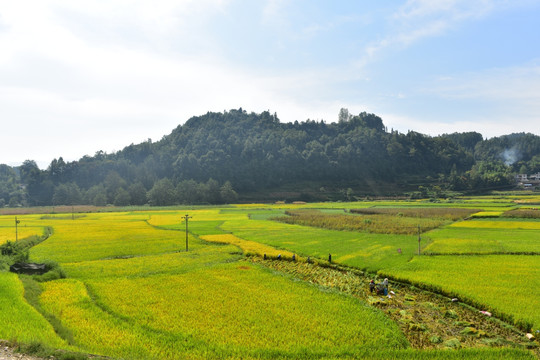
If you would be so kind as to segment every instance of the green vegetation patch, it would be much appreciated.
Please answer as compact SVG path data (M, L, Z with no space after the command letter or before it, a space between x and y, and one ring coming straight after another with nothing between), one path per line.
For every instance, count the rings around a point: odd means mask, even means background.
M466 227L450 226L432 231L424 235L430 238L432 242L425 249L425 253L461 254L502 253L540 253L540 230L532 229L509 229L501 228L497 229L482 227L476 228Z
M540 270L538 256L514 255L490 255L488 256L425 256L415 257L412 261L397 268L385 270L386 273L396 278L423 284L431 286L435 290L467 300L481 309L487 310L499 317L514 323L523 328L540 328L540 316L537 299L540 298Z
M236 262L192 271L186 274L107 278L88 280L87 286L76 280L64 280L46 284L41 299L44 309L65 319L64 323L73 333L77 342L87 351L123 358L144 358L176 359L180 353L189 358L209 358L292 357L297 358L353 356L367 352L406 348L408 343L395 324L378 311L351 297L323 291L314 286L296 282L248 262Z
M237 236L243 239L259 242L276 248L286 249L305 256L310 256L325 259L331 254L332 260L340 263L374 271L384 268L406 263L417 251L418 243L415 236L405 235L393 235L340 231L297 225L293 225L276 222L256 220L248 221L225 221L221 227L225 231L233 232Z
M54 234L46 241L32 248L30 253L32 258L38 261L46 259L53 259L60 263L105 259L110 258L143 255L150 255L177 251L185 249L185 234L180 231L166 231L155 228L147 223L148 215L143 213L132 215L125 213L111 213L107 214L89 214L86 218L71 220L59 220L54 222ZM200 246L196 242L193 246Z
M516 209L508 211L507 210L504 214L505 217L516 218L525 218L536 219L540 219L540 212L539 208L529 208L527 209L524 208L520 209Z
M449 223L450 219L438 218L400 216L391 214L365 215L330 214L321 212L317 210L297 210L285 212L290 216L275 217L274 220L289 224L293 224L317 227L325 229L353 231L363 231L380 234L404 234L408 235L417 234L419 230L424 231L430 230Z
M61 338L57 336L52 326L31 306L24 300L24 288L17 275L12 273L0 272L0 339L14 340L28 343L35 342L46 343L56 347L66 347L67 345Z
M477 209L463 208L437 207L428 207L424 208L418 207L414 207L406 208L408 207L386 208L372 207L372 208L350 209L351 213L367 215L391 215L401 217L428 218L436 218L450 220L454 221L465 218L478 211Z

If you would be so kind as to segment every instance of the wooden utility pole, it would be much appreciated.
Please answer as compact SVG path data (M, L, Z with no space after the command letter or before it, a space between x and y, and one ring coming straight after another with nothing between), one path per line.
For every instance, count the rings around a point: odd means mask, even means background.
M420 255L421 251L421 242L420 229L420 225L418 225L418 255Z
M186 235L186 252L188 252L188 220L193 217L191 215L190 217L187 213L186 215L181 218L184 219L185 219L186 227L185 233Z
M15 221L16 237L16 243L18 240L18 224L20 223L20 219L19 221L15 215Z

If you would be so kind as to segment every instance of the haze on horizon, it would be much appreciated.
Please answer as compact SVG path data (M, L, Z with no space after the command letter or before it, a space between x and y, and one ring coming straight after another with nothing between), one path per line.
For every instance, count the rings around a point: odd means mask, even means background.
M540 31L540 2L529 0L461 0L376 2L283 0L250 1L246 0L191 0L130 3L116 0L106 2L38 1L0 1L0 116L3 124L0 136L0 163L16 165L30 158L44 168L55 158L72 161L100 150L112 152L150 138L156 141L193 116L241 107L249 112L275 111L282 122L313 120L336 121L340 108L347 108L353 115L364 111L379 114L387 127L404 132L412 130L431 135L456 132L476 131L488 138L522 131L540 135L540 51L536 38Z

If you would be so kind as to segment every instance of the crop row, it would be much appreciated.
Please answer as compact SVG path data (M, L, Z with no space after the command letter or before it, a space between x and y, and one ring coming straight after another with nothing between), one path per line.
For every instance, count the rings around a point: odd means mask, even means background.
M483 256L421 256L400 267L380 272L406 282L420 283L430 286L438 292L445 293L452 297L465 297L477 307L482 307L504 319L517 325L524 329L540 329L540 315L537 310L540 296L540 268L538 264L540 260L538 256L516 255L487 255Z
M47 311L63 319L64 324L71 330L77 343L87 351L126 358L156 358L165 359L186 358L242 358L285 356L300 357L353 355L365 351L405 348L408 344L395 325L376 310L367 307L352 298L319 291L316 287L296 283L253 265L240 262L203 269L175 275L161 275L134 278L126 277L87 280L91 295L83 283L75 280L65 280L46 283L41 302Z
M286 216L276 217L274 220L290 224L295 224L305 226L309 226L342 231L364 231L381 234L400 234L411 235L430 230L446 224L449 220L442 218L410 217L404 217L384 214L374 215L347 215L329 214L313 210L301 211L288 211Z
M474 213L479 211L478 209L462 208L437 208L431 207L427 208L415 207L407 208L403 207L397 208L391 208L372 207L368 208L350 209L351 213L367 215L388 215L400 217L405 216L405 217L426 218L439 218L454 221L467 217Z
M16 274L5 272L0 272L0 339L13 340L30 343L33 342L42 342L58 348L64 348L68 345L56 335L52 327L38 312L25 301L23 297L24 289Z

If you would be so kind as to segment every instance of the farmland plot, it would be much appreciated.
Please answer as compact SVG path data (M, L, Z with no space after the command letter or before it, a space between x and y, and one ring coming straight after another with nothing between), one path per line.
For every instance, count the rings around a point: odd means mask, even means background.
M38 235L42 235L43 231L43 226L36 225L32 217L21 216L17 216L17 219L20 221L17 228L17 234L18 239L23 239L32 236ZM16 240L15 217L13 216L0 216L0 245L5 243L8 241L12 241L12 242Z
M390 266L407 262L414 254L417 248L417 243L414 236L407 235L375 234L329 230L304 226L286 224L262 220L240 221L231 220L223 223L219 228L232 233L241 238L263 243L274 247L288 250L304 256L312 256L327 260L329 254L333 255L331 260L344 264L376 271L384 265Z
M10 340L15 339L22 342L42 342L60 348L66 348L67 344L62 339L56 335L52 326L31 306L23 299L24 288L16 275L12 273L0 272L0 309L1 313L0 320L0 339L5 339Z
M402 266L384 272L396 278L430 285L454 296L460 297L464 296L501 317L521 323L527 323L536 329L540 329L540 314L538 310L540 295L540 262L538 256L512 255L488 255L484 256L421 256Z
M532 229L519 229L478 227L478 228L459 226L452 226L439 229L424 234L433 241L425 248L424 253L459 254L479 254L502 253L540 253L540 230ZM502 222L502 224L509 224L509 222Z
M104 259L116 257L126 257L138 255L153 255L162 253L179 251L184 248L179 240L182 236L176 231L158 231L147 223L148 215L143 213L134 215L125 213L113 214L89 214L83 218L72 220L45 220L54 227L54 234L45 242L40 244L32 249L32 257L38 261L45 259L53 259L61 263ZM194 244L195 248L200 245Z
M63 325L70 330L76 343L83 349L90 352L126 358L175 359L181 354L183 358L204 358L278 356L306 357L315 356L340 356L389 348L400 349L408 347L407 342L396 326L380 312L350 297L324 292L315 287L294 282L251 264L238 263L235 248L224 245L203 245L193 238L194 250L189 252L148 255L124 259L93 260L94 255L87 253L87 260L79 261L83 254L74 258L75 262L65 263L65 270L71 278L46 283L40 300L46 311L62 319ZM114 238L110 240L110 248L121 250ZM182 233L153 229L158 233Z
M72 219L67 216L27 218L36 226L53 226L54 235L30 251L33 260L51 259L61 262L68 278L44 283L40 301L44 311L57 317L72 336L75 346L88 352L128 359L288 358L450 359L463 358L494 359L504 358L531 359L532 355L524 351L508 349L491 349L452 351L413 351L399 328L382 313L356 298L295 280L243 260L237 246L210 243L204 240L250 246L255 254L275 248L282 254L286 248L295 253L325 259L331 252L333 261L375 271L398 269L392 275L442 287L433 264L422 264L421 269L432 275L419 279L415 270L417 243L415 236L359 233L276 223L266 219L282 212L283 204L270 208L254 206L249 209L233 208L224 209L168 210L81 215ZM512 311L490 298L475 298L476 291L472 286L467 296L506 314ZM188 212L192 217L189 222L189 252L185 252L185 224L181 218ZM461 265L476 279L484 274L472 272L475 263ZM58 347L65 346L64 339L43 340ZM511 271L502 286L509 285L518 274ZM338 209L345 204L324 204L327 209ZM518 320L537 321L530 317L514 314ZM514 301L527 301L521 292ZM361 208L357 203L346 206ZM450 280L448 289L455 291ZM462 293L458 283L455 292ZM17 303L26 303L19 297Z

